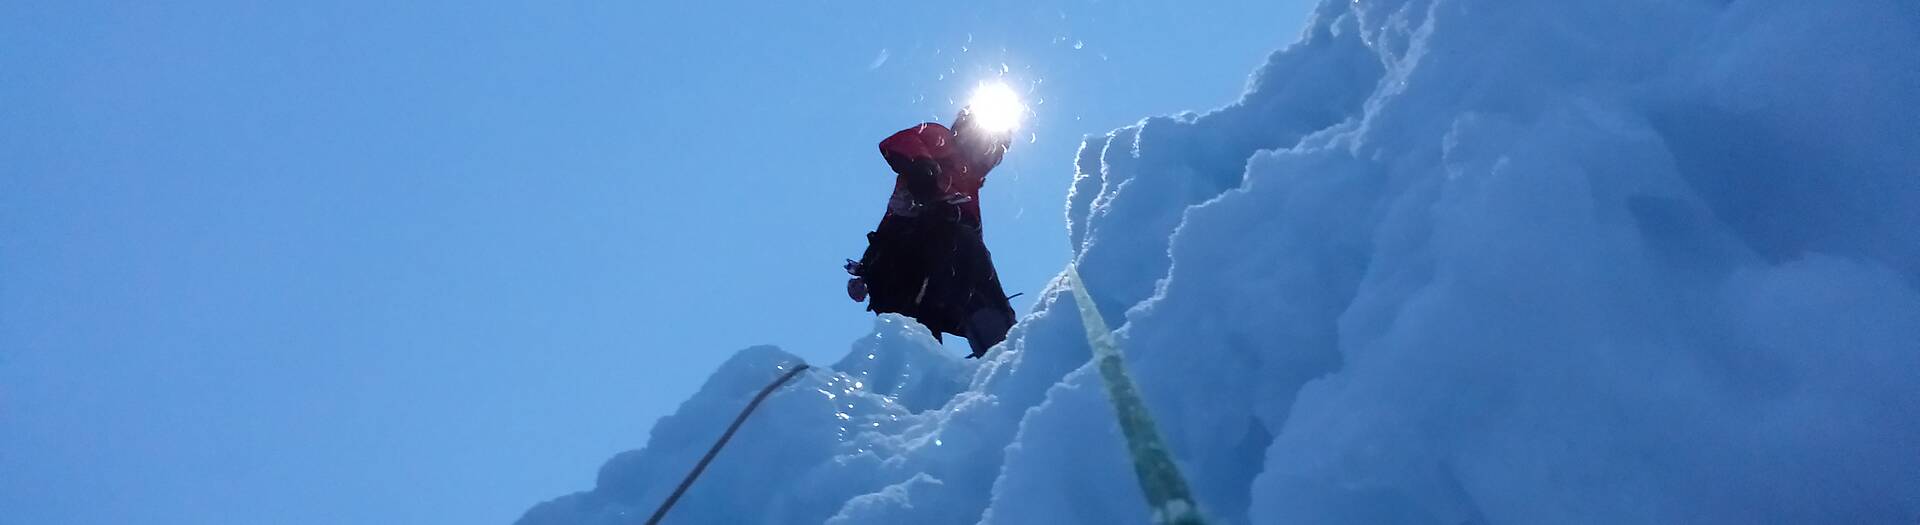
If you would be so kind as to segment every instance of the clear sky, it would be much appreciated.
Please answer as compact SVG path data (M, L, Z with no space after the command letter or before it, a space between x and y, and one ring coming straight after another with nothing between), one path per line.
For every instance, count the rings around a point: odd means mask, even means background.
M673 410L721 359L750 344L777 344L816 363L831 363L867 330L871 316L844 297L841 260L858 256L892 182L873 145L888 133L926 119L947 120L976 82L999 77L1027 92L1036 114L982 195L988 237L1009 292L1036 292L1066 259L1061 209L1079 139L1149 116L1227 104L1267 53L1293 40L1309 2L847 2L109 2L28 0L0 5L0 524L215 523L502 523L538 501L591 486L596 467L612 453L641 446L654 419Z

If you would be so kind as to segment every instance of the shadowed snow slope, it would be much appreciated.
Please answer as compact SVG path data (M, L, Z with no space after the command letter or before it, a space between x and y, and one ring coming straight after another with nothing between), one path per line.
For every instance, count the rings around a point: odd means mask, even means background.
M1129 366L1208 517L1223 523L1911 523L1920 506L1920 248L1920 5L1906 0L1785 1L1345 0L1324 2L1299 42L1271 56L1239 102L1208 114L1153 118L1085 143L1066 210L1071 242L1098 308L1114 323ZM1059 281L984 363L955 360L909 320L886 315L839 365L807 373L774 396L667 520L680 523L900 524L1145 523L1146 512L1064 282ZM660 420L647 447L609 460L595 489L540 504L521 519L526 525L637 523L656 506L752 394L793 358L759 347L730 360L677 414Z

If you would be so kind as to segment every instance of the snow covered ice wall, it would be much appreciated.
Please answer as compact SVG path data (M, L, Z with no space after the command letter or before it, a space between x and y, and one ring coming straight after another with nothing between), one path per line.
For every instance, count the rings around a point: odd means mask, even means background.
M1299 42L1269 58L1238 103L1207 114L1151 119L1086 143L1066 213L1077 262L1127 354L1128 363L1208 516L1221 523L1909 523L1920 516L1920 104L1920 5L1909 0L1779 1L1358 0L1324 2ZM1144 523L1146 515L1071 302L1058 280L1000 349L982 364L946 356L912 322L889 316L839 364L807 374L775 395L669 517L668 523ZM524 524L637 523L660 501L751 394L792 358L761 347L737 355L678 413L659 422L647 447L609 461L596 488L534 507Z

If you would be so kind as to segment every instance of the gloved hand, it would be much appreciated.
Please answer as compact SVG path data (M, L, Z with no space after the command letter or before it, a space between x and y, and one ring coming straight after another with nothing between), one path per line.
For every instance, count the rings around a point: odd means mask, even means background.
M906 188L915 201L922 203L928 203L938 198L938 181L942 168L937 161L930 159L916 159L912 160L889 158L888 162L893 170L904 178Z
M868 296L868 289L862 278L855 277L848 280L847 287L849 298L856 302L864 302Z

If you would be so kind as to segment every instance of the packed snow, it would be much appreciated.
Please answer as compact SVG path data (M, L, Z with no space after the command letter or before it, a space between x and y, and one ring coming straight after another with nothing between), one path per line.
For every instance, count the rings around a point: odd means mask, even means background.
M1214 523L1911 523L1920 518L1920 7L1910 0L1766 1L1327 0L1298 40L1256 71L1242 100L1211 113L1152 118L1084 144L1065 215L1077 263L1206 516ZM884 315L842 362L804 373L773 396L667 518L667 523L890 524L1146 523L1148 517L1065 281L1057 278L1006 341L984 361L959 361L910 320ZM639 523L666 496L748 398L797 359L764 346L740 352L674 415L659 420L646 447L609 460L595 488L533 507L523 525Z

